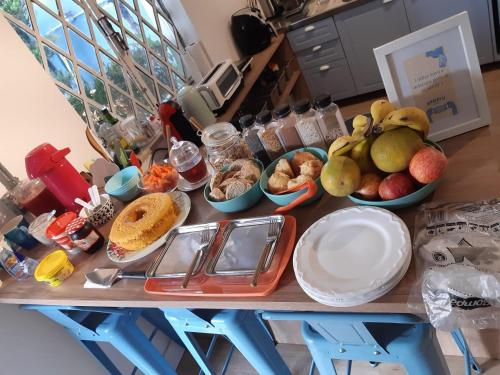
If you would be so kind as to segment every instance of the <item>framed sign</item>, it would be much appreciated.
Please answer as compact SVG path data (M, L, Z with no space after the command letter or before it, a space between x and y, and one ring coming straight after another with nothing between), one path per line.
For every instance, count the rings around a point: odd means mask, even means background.
M389 100L398 107L415 106L425 110L431 122L429 138L438 141L490 124L491 117L470 24L467 12L463 12L374 49L375 56Z

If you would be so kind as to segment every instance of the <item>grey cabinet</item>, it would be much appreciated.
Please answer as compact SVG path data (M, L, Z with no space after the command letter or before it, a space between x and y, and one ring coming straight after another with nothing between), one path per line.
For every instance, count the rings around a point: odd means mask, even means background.
M395 0L384 3L383 0L375 0L342 12L333 17L345 52L358 94L364 93L383 88L383 84L374 55L373 49L409 33L410 31L403 0Z
M411 31L414 31L464 11L468 12L480 64L488 63L494 61L493 51L492 32L490 27L489 0L404 0L408 19Z
M330 93L334 100L338 100L356 95L356 90L346 59L331 61L309 69L303 70L303 73L309 88L312 98L323 93Z

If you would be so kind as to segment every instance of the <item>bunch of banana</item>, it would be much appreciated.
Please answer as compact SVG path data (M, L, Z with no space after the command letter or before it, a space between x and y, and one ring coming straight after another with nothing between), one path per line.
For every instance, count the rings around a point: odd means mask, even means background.
M405 126L422 133L424 138L426 138L428 134L430 125L427 115L424 111L416 107L404 107L393 111L386 115L383 120L378 126L381 132L388 131L400 127Z
M362 141L365 137L357 137L345 135L336 139L331 145L328 151L328 158L331 158L333 156L339 156L347 154L352 148Z
M382 99L373 102L371 106L370 111L373 121L373 125L376 126L380 125L386 117L387 115L396 110L396 109L389 101Z

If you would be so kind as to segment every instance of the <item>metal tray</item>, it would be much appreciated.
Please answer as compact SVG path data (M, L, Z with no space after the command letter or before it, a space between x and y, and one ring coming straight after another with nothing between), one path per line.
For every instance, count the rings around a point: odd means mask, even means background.
M187 272L195 254L200 247L202 231L206 230L210 230L210 239L208 247L196 265L192 275L196 274L200 271L218 231L220 226L218 223L209 223L207 224L183 226L173 229L167 237L164 248L155 261L148 269L146 273L146 277L162 278L183 277Z
M278 221L280 228L278 239L272 243L263 271L264 273L269 268L274 255L276 242L279 240L284 223L284 216L280 215L272 215L272 216L235 220L225 226L223 234L223 239L218 249L216 254L207 265L206 272L209 275L248 275L254 273L260 256L265 247L269 225L272 218Z

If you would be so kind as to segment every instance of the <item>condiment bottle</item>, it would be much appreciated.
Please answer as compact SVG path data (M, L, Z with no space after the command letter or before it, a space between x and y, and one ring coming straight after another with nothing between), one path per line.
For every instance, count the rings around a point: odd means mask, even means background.
M172 145L169 154L169 160L183 178L191 183L196 183L204 179L207 175L207 167L198 147L194 143L187 141L179 141L174 137L171 138Z
M325 140L327 146L329 146L334 140L343 135L349 135L343 118L338 106L332 102L330 94L323 94L315 98L314 103L316 110L316 119Z
M255 126L254 120L254 116L250 115L243 115L239 120L239 123L242 129L242 136L248 147L252 153L255 158L260 160L266 168L270 163L271 161L263 145L258 136L259 127Z
M305 147L317 147L326 149L326 145L315 115L315 111L312 109L308 100L304 99L295 104L294 110L297 115L296 129L302 142Z
M85 218L81 217L77 217L67 225L66 230L67 233L70 237L74 244L85 252L91 254L95 252L101 248L104 243L104 238L100 232Z
M287 152L301 148L303 145L295 126L296 124L296 116L291 114L290 106L286 103L275 108L273 112L277 122L278 126L276 133L280 141L284 148Z
M258 135L265 149L272 161L284 153L284 149L276 133L277 128L278 124L272 120L272 116L270 110L265 110L256 115L256 122L260 127Z

